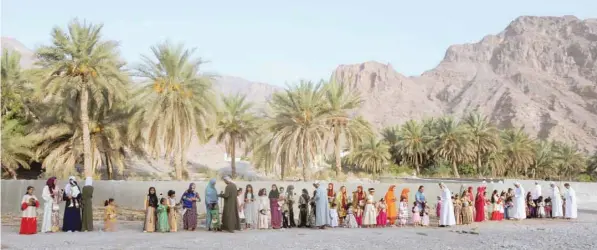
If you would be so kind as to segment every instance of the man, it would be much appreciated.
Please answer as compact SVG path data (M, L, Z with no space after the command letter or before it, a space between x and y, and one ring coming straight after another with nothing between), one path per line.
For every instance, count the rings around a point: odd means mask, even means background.
M577 204L576 195L574 189L572 189L569 183L565 183L564 186L567 189L565 195L565 204L566 208L565 209L565 213L564 217L567 219L576 219L577 217Z
M444 183L439 183L439 186L442 191L441 196L442 204L440 212L439 225L441 227L452 226L456 224L454 212L454 208L452 200L452 195L450 191Z
M513 218L519 220L521 220L526 219L526 215L525 192L524 188L520 185L521 184L517 182L513 185L516 187L513 203L514 201L514 211L512 217Z
M314 198L316 206L316 210L315 215L316 217L315 226L320 229L324 229L326 225L330 225L329 210L329 202L328 202L326 189L321 186L319 182L315 182L313 185L316 189L316 193Z
M237 188L230 176L225 176L223 179L226 184L225 191L221 192L218 196L224 199L224 203L222 217L222 230L225 230L231 233L234 233L234 230L240 230L240 222L238 210L237 197Z
M533 201L535 204L539 204L539 197L543 196L542 195L542 189L540 184L536 181L535 183L535 187L532 193L531 192L531 197ZM530 215L533 217L537 217L536 211L535 214Z
M556 186L554 182L551 182L550 185L552 189L552 192L550 196L551 198L552 212L551 214L552 218L558 218L563 217L563 210L562 212L563 207L561 194L558 186Z

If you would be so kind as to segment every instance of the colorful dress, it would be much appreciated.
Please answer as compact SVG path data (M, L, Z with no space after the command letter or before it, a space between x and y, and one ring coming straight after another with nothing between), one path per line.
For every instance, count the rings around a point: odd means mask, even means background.
M186 191L182 196L183 210L183 230L193 230L197 228L197 208L196 203L201 201L198 193L194 192L190 192ZM193 201L192 198L196 198L198 200Z
M423 225L421 226L429 226L430 222L429 214L429 210L430 209L426 208L423 214L422 220L421 224Z
M494 196L495 204L494 202L493 207L490 220L499 221L501 221L503 218L503 202L501 198L497 198L497 200Z
M457 225L461 225L462 223L462 207L463 207L461 199L455 199L454 202L454 211L456 223Z
M39 202L37 198L33 195L25 194L22 199L21 206L22 213L20 229L19 234L37 234L37 215L36 210L39 206Z
M414 206L412 209L412 214L413 214L411 223L415 225L422 223L421 222L420 210L418 206Z
M156 209L158 205L158 200L156 195L154 194L155 195L150 195L146 196L145 205L145 221L143 231L146 232L154 232L156 228L156 222L157 218L156 213Z
M385 227L387 224L387 208L386 204L381 203L378 207L377 226L380 226Z
M462 224L467 225L467 224L471 224L473 220L473 208L470 201L469 197L464 197L462 200Z
M60 229L59 222L60 224L59 207L59 203L61 200L62 193L55 186L52 192L49 186L44 186L42 193L42 198L44 201L44 215L41 230L42 233L51 232L58 232Z
M114 205L109 205L105 207L104 216L104 231L111 232L117 231L116 230L116 209Z
M359 206L356 210L355 215L355 219L357 223L357 224L359 227L363 225L362 222L363 224L363 208L362 210Z
M396 208L397 200L394 191L395 185L391 185L389 189L384 198L385 198L386 203L387 207L387 215L389 222L390 225L394 225L398 216L397 215L397 206Z
M357 222L353 212L353 208L351 207L349 207L347 213L346 220L345 218L345 223L348 228L358 228L359 226Z
M406 225L407 222L409 217L408 208L408 204L405 202L400 202L399 205L399 210L398 214L399 222L400 225Z
M348 197L346 192L344 192L340 191L340 192L337 193L335 198L335 202L337 206L338 215L340 219L344 219L345 218L347 214L348 204ZM345 187L341 187L341 191L343 188Z
M483 194L484 190L483 187L479 187L477 196L475 200L475 207L476 213L474 222L481 222L485 221L485 206L486 202L485 197Z
M178 207L176 201L177 200L173 198L169 198L167 199L168 203L168 209L169 207L168 216L168 220L170 227L170 232L177 232L177 224L179 216L178 211Z
M168 220L168 206L161 204L159 204L157 210L157 215L158 219L157 228L158 232L162 232L162 233L171 231L170 230L170 228Z
M376 225L377 223L377 216L375 207L374 202L374 198L371 194L367 196L367 203L365 207L363 220L362 224L365 225Z

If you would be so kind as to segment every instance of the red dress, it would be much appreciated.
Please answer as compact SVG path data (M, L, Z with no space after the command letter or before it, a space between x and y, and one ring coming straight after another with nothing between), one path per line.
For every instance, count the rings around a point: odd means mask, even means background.
M36 210L39 206L39 200L34 196L26 194L23 198L21 205L22 216L19 234L37 234L37 215ZM30 204L32 199L34 200L34 205Z
M478 193L475 202L476 215L475 216L475 222L483 222L485 219L485 206L486 202L485 197L483 194L484 190L481 186L477 189Z
M504 207L503 206L503 202L501 198L499 198L493 206L493 208L494 208L491 216L491 220L495 221L499 221L503 220L504 215L503 212Z

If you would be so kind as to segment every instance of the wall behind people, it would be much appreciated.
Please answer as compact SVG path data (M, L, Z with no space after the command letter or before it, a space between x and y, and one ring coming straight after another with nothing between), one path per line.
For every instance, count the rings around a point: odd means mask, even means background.
M149 187L154 186L159 194L166 196L169 189L176 190L178 200L191 181L98 181L93 181L94 191L93 199L95 204L101 204L109 198L114 198L119 207L143 210L143 203ZM376 189L375 199L379 200L384 196L391 184L396 185L396 193L398 196L403 188L410 188L409 202L414 202L414 196L420 184L425 186L425 195L430 205L435 206L436 198L440 193L438 182L431 182L427 181L419 183L412 182L404 183L398 182L394 183L345 183L333 182L337 193L341 185L346 186L350 197L357 186L361 185L366 189L371 187ZM1 180L1 203L2 213L18 213L22 195L27 186L34 186L37 190L35 195L41 197L41 192L47 180ZM575 190L578 198L578 209L586 209L597 210L597 183L582 183L570 182ZM236 181L236 185L244 190L246 185L250 183L256 191L263 187L269 191L272 184L285 188L289 185L293 185L296 194L295 199L299 197L303 188L308 189L311 196L314 189L311 182L260 181L256 182ZM477 186L482 184L478 182L468 182L444 181L453 194L460 191L462 185L474 187L475 193ZM508 179L501 183L486 183L488 194L496 189L501 191L511 187L516 180ZM198 205L199 213L204 213L205 209L203 201L207 182L196 181L196 190L201 195L202 203ZM520 180L521 184L527 192L534 188L534 180ZM547 181L541 181L543 195L546 196L551 189ZM218 192L224 189L225 183L219 178L216 185ZM58 180L58 188L64 188L66 180ZM563 182L556 182L562 192L564 192ZM43 200L40 198L41 205L43 208ZM326 187L328 182L322 182Z

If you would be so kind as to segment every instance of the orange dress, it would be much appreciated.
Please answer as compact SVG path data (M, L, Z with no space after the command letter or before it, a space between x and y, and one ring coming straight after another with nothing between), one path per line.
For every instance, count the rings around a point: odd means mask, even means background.
M395 185L391 185L388 190L384 198L386 202L387 208L387 217L390 222L390 225L394 225L397 218L396 198L393 190L395 187Z

